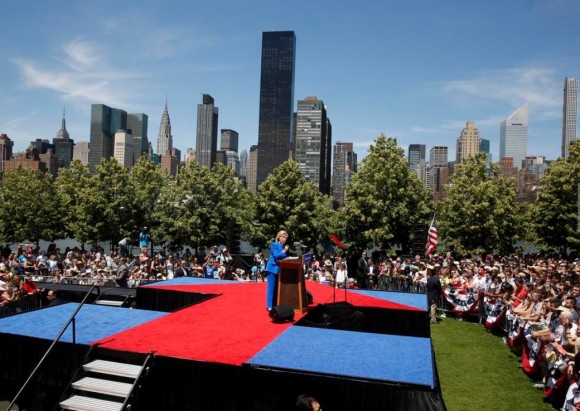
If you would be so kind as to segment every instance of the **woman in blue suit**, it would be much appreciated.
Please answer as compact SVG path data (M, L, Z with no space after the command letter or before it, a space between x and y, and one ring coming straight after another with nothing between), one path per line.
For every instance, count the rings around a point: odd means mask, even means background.
M266 305L268 310L271 310L274 305L276 305L275 293L278 275L280 269L278 261L287 257L289 247L285 244L288 238L288 233L282 230L277 233L275 241L270 246L270 256L266 265L267 287Z

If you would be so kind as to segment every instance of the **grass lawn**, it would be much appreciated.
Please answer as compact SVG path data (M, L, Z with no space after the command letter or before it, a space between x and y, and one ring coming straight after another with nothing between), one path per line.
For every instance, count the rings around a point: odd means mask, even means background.
M538 411L547 410L555 411L550 405L543 402L542 391L533 387L533 381L527 377L519 367L521 363L520 358L513 354L507 346L503 344L501 337L485 332L483 325L444 317L435 325L431 325L431 333L444 401L449 411L482 410Z

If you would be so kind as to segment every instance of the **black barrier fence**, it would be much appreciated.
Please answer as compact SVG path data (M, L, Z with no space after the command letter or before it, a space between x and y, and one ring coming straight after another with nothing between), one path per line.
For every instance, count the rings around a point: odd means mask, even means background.
M32 310L40 307L42 302L42 297L41 293L36 293L24 296L17 300L8 302L7 304L0 306L0 317L4 317L10 315L20 313L20 312Z
M421 293L426 293L426 289L425 284L411 281L407 278L389 277L379 277L377 283L376 289L383 291ZM442 294L437 301L438 312L441 316L448 317L467 318L473 321L476 321L482 325L485 321L485 298L480 298L479 305L477 312L466 314L459 316L453 311L453 307L449 304ZM497 328L507 334L508 325L505 315L502 323Z

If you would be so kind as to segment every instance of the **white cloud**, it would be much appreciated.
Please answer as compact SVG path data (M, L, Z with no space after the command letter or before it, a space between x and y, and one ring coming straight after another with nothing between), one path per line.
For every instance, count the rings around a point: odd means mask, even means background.
M60 93L62 98L66 100L83 100L93 103L97 102L117 106L127 106L129 98L135 98L138 93L131 89L131 80L142 78L143 74L139 72L111 67L108 62L108 54L106 49L100 44L78 38L62 46L62 54L59 59L50 61L42 66L37 61L21 58L11 60L19 70L24 86L31 88L49 89Z
M483 101L487 100L505 103L515 108L529 102L530 107L535 107L538 111L549 110L561 105L561 91L562 87L561 80L554 69L541 67L525 67L523 68L514 68L482 71L474 75L472 79L451 81L443 84L443 91L448 94L456 94L460 97L469 97L476 100Z
M2 125L2 128L5 129L18 128L20 124L24 123L38 115L38 111L34 111L24 116L17 118L15 118L6 122Z

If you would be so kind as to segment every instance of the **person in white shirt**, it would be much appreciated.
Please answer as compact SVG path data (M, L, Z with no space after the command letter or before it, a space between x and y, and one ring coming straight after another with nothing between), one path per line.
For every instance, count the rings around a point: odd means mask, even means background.
M346 286L346 282L348 278L348 274L347 270L346 265L344 262L340 262L336 271L336 286L340 288L340 287L344 287Z

